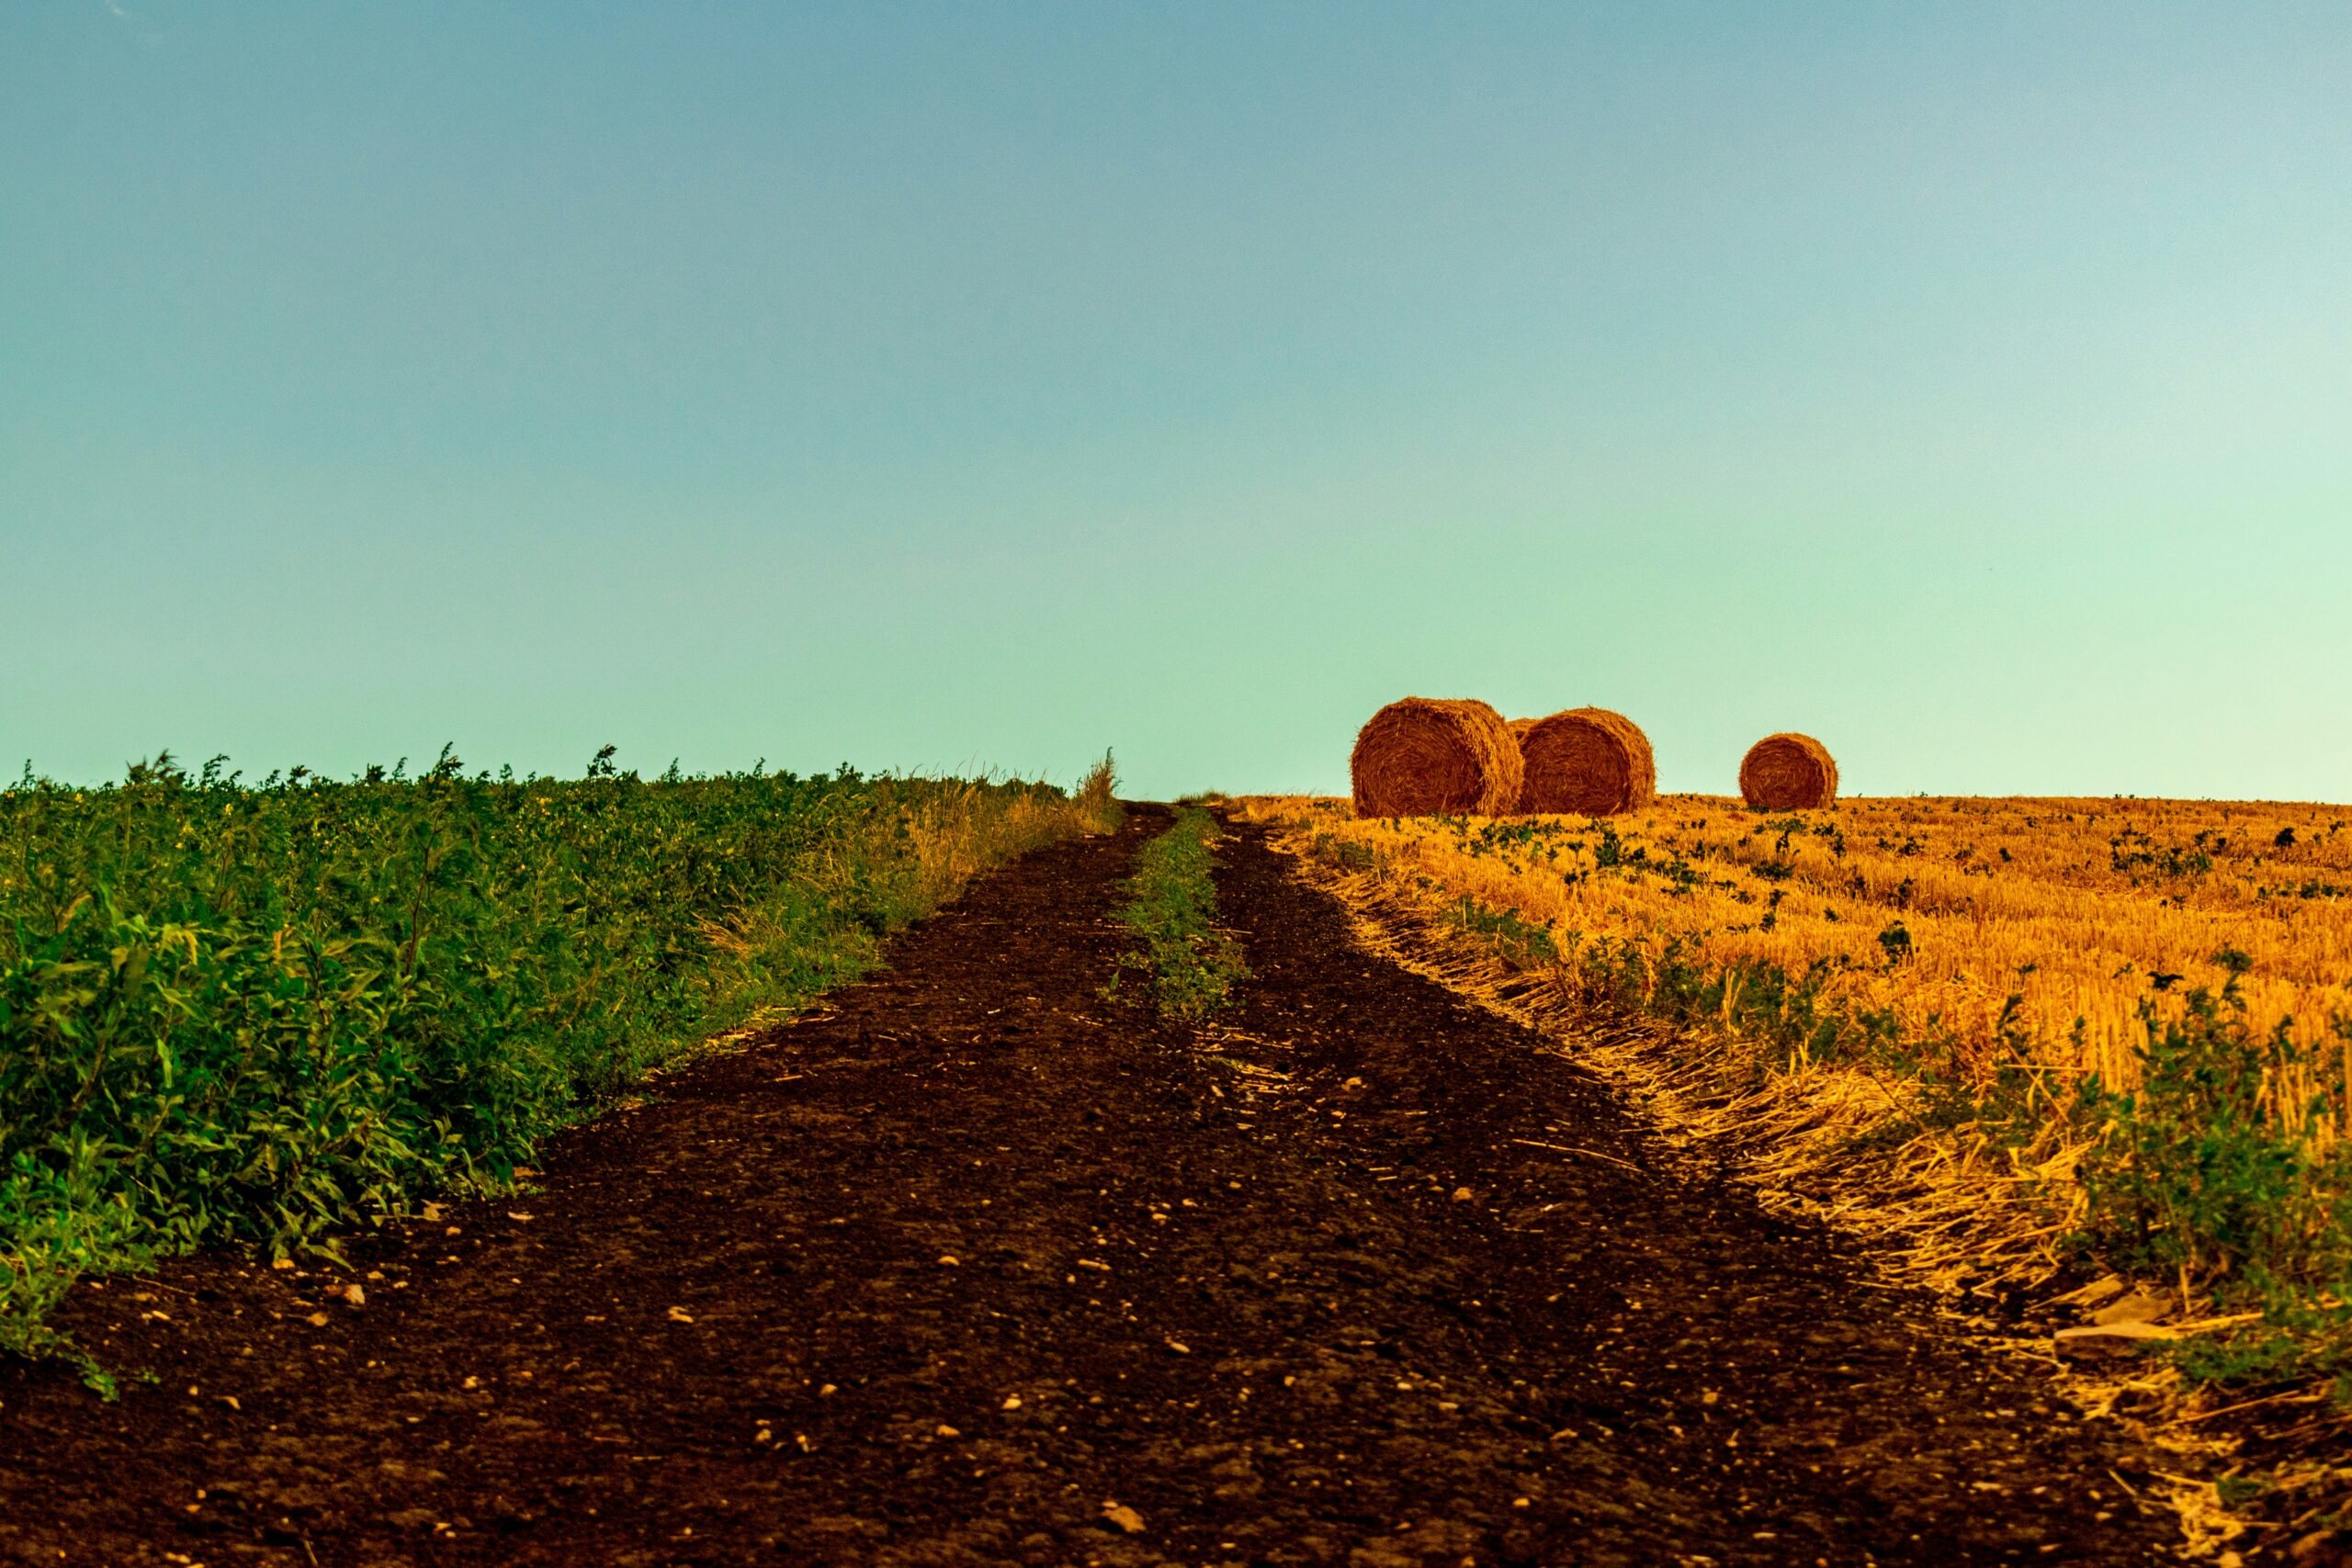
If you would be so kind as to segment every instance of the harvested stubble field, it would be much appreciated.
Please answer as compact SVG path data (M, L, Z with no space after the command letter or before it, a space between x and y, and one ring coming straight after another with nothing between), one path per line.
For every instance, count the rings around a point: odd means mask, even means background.
M1451 947L1455 982L1572 1032L1617 1021L1613 1065L1684 1126L1738 1149L1771 1195L1887 1238L1918 1276L1992 1303L2034 1300L2110 1268L2166 1299L2160 1330L2099 1398L2167 1417L2176 1437L2242 1430L2247 1476L2219 1492L2251 1515L2324 1519L2352 1406L2352 809L2322 806L2105 799L1849 798L1825 811L1761 813L1720 797L1668 796L1630 818L1355 818L1344 801L1269 797L1248 805L1363 909L1401 919L1425 946Z
M1849 799L1826 811L1762 815L1720 796L1668 796L1631 818L1413 818L1345 822L1341 802L1266 800L1262 816L1366 847L1555 931L1572 956L1588 946L1713 969L1768 968L1795 978L1818 973L1817 1010L1943 1048L1972 1071L2013 1055L2009 1036L2025 1036L2038 1066L2126 1082L2145 1036L2143 1010L2177 1022L2197 989L2217 993L2234 977L2249 1029L2265 1036L2279 1025L2304 1054L2304 1072L2272 1086L2278 1105L2324 1092L2331 1132L2352 1101L2346 1062L2331 1048L2352 1005L2352 807L2079 799Z

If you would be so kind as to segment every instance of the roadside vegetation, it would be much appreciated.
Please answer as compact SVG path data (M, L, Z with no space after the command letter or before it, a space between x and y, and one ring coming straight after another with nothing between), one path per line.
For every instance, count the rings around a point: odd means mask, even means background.
M1216 925L1212 848L1222 832L1214 818L1199 806L1181 806L1172 825L1137 852L1136 870L1126 885L1127 897L1119 911L1120 919L1143 940L1143 950L1123 959L1123 969L1142 970L1158 1010L1168 1018L1196 1022L1224 1007L1247 972L1238 943Z
M1023 783L750 773L646 780L616 769L607 746L577 781L471 773L448 751L419 777L379 768L344 783L294 770L249 785L214 762L191 774L165 755L132 767L122 784L83 790L28 775L0 795L0 1349L81 1356L43 1322L76 1277L222 1240L333 1253L334 1233L444 1189L496 1190L557 1130L592 1116L649 1074L722 1033L796 1006L868 970L889 932L933 909L981 870L1057 837L1115 824L1108 758L1076 792Z

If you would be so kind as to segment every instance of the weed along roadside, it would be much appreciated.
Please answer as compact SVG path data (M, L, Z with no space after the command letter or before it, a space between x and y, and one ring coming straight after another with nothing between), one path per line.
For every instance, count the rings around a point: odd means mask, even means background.
M0 798L0 1351L74 1357L100 1388L112 1387L107 1357L60 1336L49 1320L74 1281L222 1242L333 1259L348 1235L427 1195L506 1191L548 1135L609 1107L651 1073L870 972L888 935L932 911L987 869L1069 834L1114 824L1108 760L1074 794L1035 784L764 773L645 780L616 769L607 746L578 781L470 774L449 750L419 778L379 767L347 784L293 772L248 785L213 763L192 774L161 756L114 787L77 790L27 776Z

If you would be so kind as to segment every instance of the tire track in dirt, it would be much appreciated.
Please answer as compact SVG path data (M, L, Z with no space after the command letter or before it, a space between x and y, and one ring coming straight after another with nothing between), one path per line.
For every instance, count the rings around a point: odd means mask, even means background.
M75 1294L66 1322L119 1365L153 1367L163 1380L100 1407L55 1367L0 1369L0 1552L43 1562L1150 1564L2145 1562L2163 1539L2109 1470L2139 1461L2062 1416L2042 1386L1944 1337L1922 1303L1875 1289L1825 1235L1763 1215L1735 1188L1674 1175L1603 1087L1529 1034L1350 946L1338 906L1295 882L1251 829L1227 842L1220 893L1257 973L1237 1015L1198 1039L1102 993L1127 942L1109 916L1117 876L1165 812L1138 807L1121 835L1044 850L989 879L896 945L891 971L750 1049L663 1082L649 1103L560 1139L528 1200L465 1206L356 1247L364 1303L328 1296L348 1275L254 1269L215 1255Z

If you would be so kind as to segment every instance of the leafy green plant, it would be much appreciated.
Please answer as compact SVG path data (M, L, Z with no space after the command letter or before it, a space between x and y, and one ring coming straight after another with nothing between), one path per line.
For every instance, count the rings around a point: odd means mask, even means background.
M1491 908L1465 895L1445 908L1445 919L1461 930L1481 939L1506 966L1512 969L1526 969L1557 963L1560 953L1549 931L1521 918L1514 911Z
M1309 852L1316 859L1341 870L1355 873L1376 871L1381 863L1377 853L1369 846L1318 831L1311 840Z
M43 1160L22 1153L0 1181L0 1233L8 1242L0 1252L0 1348L32 1355L59 1354L77 1364L93 1390L111 1399L117 1389L112 1374L45 1321L82 1273L143 1266L153 1254L140 1243L141 1223L123 1194L104 1190L100 1152L85 1143L66 1142L48 1152L57 1157Z

